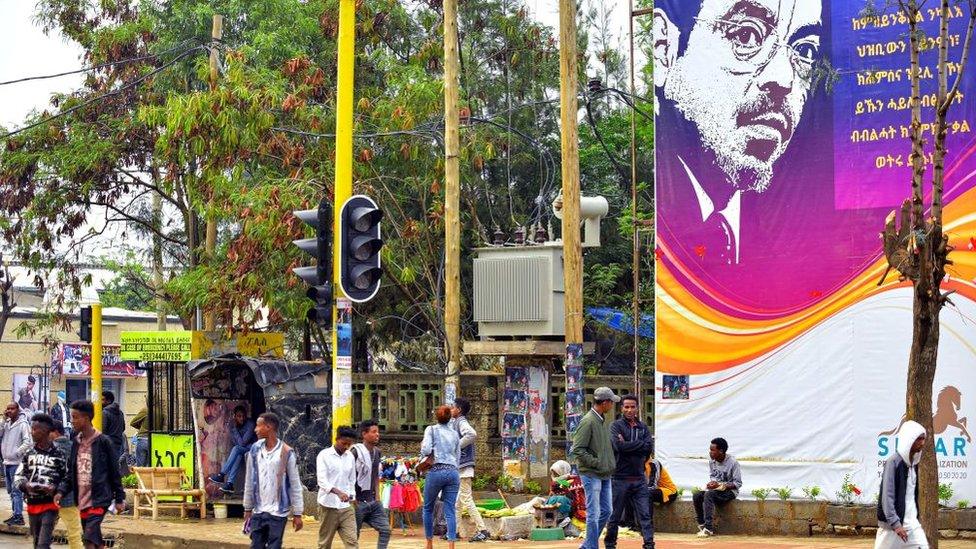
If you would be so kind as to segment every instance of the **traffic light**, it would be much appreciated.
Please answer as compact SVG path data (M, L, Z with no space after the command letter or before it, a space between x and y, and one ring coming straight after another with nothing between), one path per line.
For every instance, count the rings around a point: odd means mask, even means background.
M91 343L92 341L92 333L93 315L91 306L87 306L80 309L80 329L78 333L80 340L84 342Z
M349 198L342 207L339 222L340 240L340 262L339 279L342 290L346 297L355 302L364 302L374 298L379 288L382 271L381 267L380 252L383 245L380 229L380 221L383 215L375 202L367 196L356 195Z
M317 209L296 211L293 214L302 221L315 229L317 237L297 240L293 242L300 249L316 259L318 265L294 268L293 272L309 285L306 295L315 303L306 316L321 327L330 326L332 321L333 287L332 278L332 205L323 198Z

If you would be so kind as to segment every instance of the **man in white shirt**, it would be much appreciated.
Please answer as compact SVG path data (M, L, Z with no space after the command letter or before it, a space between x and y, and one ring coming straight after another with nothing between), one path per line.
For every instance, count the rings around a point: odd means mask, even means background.
M316 464L317 480L319 488L317 500L321 508L320 526L318 542L318 549L331 549L332 542L337 531L346 549L358 549L358 532L355 511L351 503L355 498L356 472L355 459L349 450L356 440L357 436L356 431L349 427L340 427L337 431L336 439L334 445L321 451L318 456Z
M252 549L280 549L288 517L291 513L295 532L302 528L303 501L301 480L298 472L296 453L278 437L279 418L276 414L268 412L260 415L256 421L255 432L259 440L253 444L247 454L245 485L243 501L245 526L250 532Z

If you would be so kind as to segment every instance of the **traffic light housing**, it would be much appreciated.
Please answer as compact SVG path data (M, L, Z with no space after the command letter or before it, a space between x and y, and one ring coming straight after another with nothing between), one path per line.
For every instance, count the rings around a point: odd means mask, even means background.
M293 272L309 285L306 295L315 303L306 315L308 319L321 327L330 326L332 321L333 288L332 277L332 205L324 198L316 209L295 211L294 215L304 223L314 228L316 233L315 237L292 241L298 248L316 259L316 266L294 267Z
M80 329L78 333L80 340L84 342L91 343L92 341L92 334L93 314L91 306L81 307L80 314Z
M374 201L365 195L354 195L347 200L341 210L339 224L340 237L339 241L340 251L339 281L342 291L347 298L354 302L365 302L373 298L378 291L382 272L380 254L383 244L381 236L380 224L383 214Z

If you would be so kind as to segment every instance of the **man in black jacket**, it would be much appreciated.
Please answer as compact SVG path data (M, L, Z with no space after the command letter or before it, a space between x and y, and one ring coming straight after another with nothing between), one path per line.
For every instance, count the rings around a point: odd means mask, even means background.
M610 428L612 444L616 455L616 467L612 481L613 506L611 516L608 522L604 542L607 549L616 548L618 529L625 507L629 507L633 510L641 531L644 542L644 549L654 549L653 517L649 499L649 490L645 473L645 463L653 452L653 440L647 426L639 420L639 407L637 397L633 395L627 395L621 398L622 417L614 422Z
M124 433L126 424L124 414L116 400L114 393L110 391L102 391L103 421L103 432L112 442L113 446L114 458L112 462L117 465L120 457L126 448L126 442Z
M76 401L71 404L71 422L76 434L75 442L72 447L69 462L71 489L75 493L83 530L83 539L86 549L96 549L106 546L101 531L101 524L105 514L114 501L116 505L116 513L122 513L125 509L125 496L118 468L113 461L113 442L93 427L92 421L94 414L94 404L90 401Z

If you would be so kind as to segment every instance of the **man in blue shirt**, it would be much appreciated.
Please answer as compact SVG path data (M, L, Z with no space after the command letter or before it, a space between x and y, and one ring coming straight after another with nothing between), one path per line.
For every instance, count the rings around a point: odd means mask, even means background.
M208 476L210 480L221 485L220 489L224 492L233 493L235 481L250 447L256 440L254 421L248 419L246 408L242 405L238 405L234 410L234 425L231 430L234 445L224 463L220 473Z

